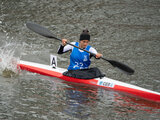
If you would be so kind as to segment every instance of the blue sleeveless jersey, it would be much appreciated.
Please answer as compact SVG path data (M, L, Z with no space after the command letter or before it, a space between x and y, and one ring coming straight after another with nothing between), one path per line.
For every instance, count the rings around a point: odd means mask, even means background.
M86 51L80 52L79 49L74 47L70 55L70 64L68 68L68 70L72 70L83 69L87 69L89 66L91 62L90 60L90 56L89 53L85 52ZM91 46L88 45L86 48L86 49L88 52ZM78 46L79 46L79 42L76 42L75 45Z

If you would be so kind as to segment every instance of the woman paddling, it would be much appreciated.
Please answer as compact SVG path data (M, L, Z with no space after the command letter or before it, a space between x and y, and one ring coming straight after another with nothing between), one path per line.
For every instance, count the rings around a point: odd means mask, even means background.
M86 73L88 71L89 71L88 75L90 73L94 74L95 69L95 67L93 71L93 68L91 69L89 69L89 67L91 63L90 59L93 55L84 51L67 44L66 46L67 40L68 39L62 39L62 44L59 48L58 50L58 54L62 54L66 52L71 51L70 58L70 64L68 68L67 75L68 76L76 77L72 75L68 75L68 71L70 73L76 72L77 75L78 73L79 75L80 71L84 71ZM103 55L99 53L94 48L89 45L88 45L90 41L90 35L88 30L83 30L83 31L80 36L79 42L74 42L70 43L72 44L86 50L91 52L95 54L97 56L93 56L98 59L99 58ZM81 70L79 71L77 73L77 70ZM100 72L97 68L96 69ZM66 71L65 74L63 75L66 75ZM96 77L95 75L94 79Z

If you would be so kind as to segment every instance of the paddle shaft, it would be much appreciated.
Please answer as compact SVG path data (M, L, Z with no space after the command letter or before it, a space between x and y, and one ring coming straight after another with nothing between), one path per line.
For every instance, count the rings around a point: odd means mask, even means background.
M109 62L112 66L117 67L131 75L132 74L134 73L134 70L130 68L126 65L124 65L124 64L114 60L109 60L103 57L99 57L102 59ZM83 49L70 43L66 42L66 44L68 44L79 49L89 53L92 55L96 56L97 55L93 53L89 51L88 51L85 49ZM57 40L62 41L62 40L53 36L51 37L50 35L50 38L53 38Z
M122 68L124 66L129 68L129 67L117 61L111 60L109 60L101 56L100 58L106 61L107 61L115 67L116 67L115 63L122 64ZM79 47L70 43L66 42L66 44L68 44L79 49L89 53L92 55L96 56L97 55L93 53L89 51L88 51L85 49ZM62 41L62 40L52 35L49 35L48 38L53 38L57 40ZM46 36L45 35L45 37L46 37ZM114 62L114 63L113 64L113 62ZM131 68L130 67L130 69L131 69Z
M39 25L32 22L28 22L26 25L28 28L37 33L43 36L48 38L52 38L57 40L62 41L62 40L56 37L47 29ZM102 59L109 62L109 63L115 67L116 67L126 72L131 75L132 74L134 73L134 70L126 65L117 61L113 60L109 60L103 57L99 57ZM89 53L95 56L97 55L91 52L81 48L72 44L67 42L67 44L68 44L79 49Z

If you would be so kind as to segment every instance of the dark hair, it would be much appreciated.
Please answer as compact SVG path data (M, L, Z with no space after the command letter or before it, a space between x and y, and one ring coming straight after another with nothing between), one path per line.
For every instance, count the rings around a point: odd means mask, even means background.
M86 30L83 30L80 36L80 41L83 40L89 40L90 42L90 35L88 29L84 29Z

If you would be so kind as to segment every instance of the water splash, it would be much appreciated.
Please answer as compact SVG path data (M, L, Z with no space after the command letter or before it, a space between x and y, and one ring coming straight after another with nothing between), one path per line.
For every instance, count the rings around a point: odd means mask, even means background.
M19 58L20 57L15 57L15 55L16 47L14 43L6 43L4 44L2 45L4 46L0 46L0 75L1 75L5 77L10 77L18 75L17 62L18 64Z

